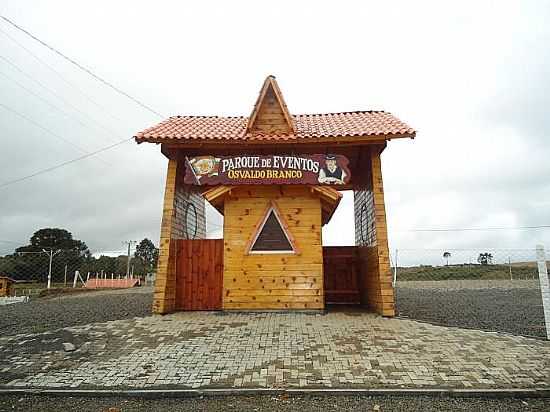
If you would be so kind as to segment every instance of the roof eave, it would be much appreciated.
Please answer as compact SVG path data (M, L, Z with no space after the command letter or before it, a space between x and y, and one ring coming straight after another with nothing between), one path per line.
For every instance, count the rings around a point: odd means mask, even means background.
M143 142L161 144L166 144L175 147L201 147L210 146L214 147L224 145L266 145L275 144L279 145L290 144L311 144L328 142L332 142L338 144L342 143L355 144L385 141L396 139L409 138L414 139L416 136L416 131L407 133L391 134L367 135L339 136L296 138L286 139L252 139L246 138L224 139L197 138L195 139L178 139L162 137L148 137L134 136L135 141L139 144Z

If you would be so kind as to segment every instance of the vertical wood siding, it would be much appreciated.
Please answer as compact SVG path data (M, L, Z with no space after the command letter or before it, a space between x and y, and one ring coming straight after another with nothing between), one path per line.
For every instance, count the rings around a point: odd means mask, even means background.
M205 239L187 240L179 239L174 241L176 258L176 297L175 310L222 310L222 288L223 266L223 239Z
M360 303L360 292L358 280L357 255L357 246L323 246L324 274L325 303L329 304L333 303L340 304L356 304Z

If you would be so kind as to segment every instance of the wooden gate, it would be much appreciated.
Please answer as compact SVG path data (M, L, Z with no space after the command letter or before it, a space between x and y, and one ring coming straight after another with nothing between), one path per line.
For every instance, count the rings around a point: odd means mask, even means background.
M176 310L222 310L223 261L223 239L210 239L190 240L176 239L175 243L176 261Z
M357 263L356 254L357 248L354 246L325 246L323 249L323 260L325 304L360 304L360 293L357 272Z

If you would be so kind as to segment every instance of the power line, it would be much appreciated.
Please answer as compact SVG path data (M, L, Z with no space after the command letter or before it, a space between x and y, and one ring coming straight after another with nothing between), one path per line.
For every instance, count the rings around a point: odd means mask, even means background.
M123 120L116 116L108 109L104 107L86 93L80 88L73 83L68 80L60 73L57 70L40 58L30 50L14 38L0 28L0 33L4 34L7 37L24 50L40 63L46 67L54 73L65 83L79 92L83 96L91 103L102 110L106 113L111 117L119 122L123 122Z
M21 113L1 103L0 102L0 107L20 117L33 125L38 128L68 144L72 146L78 150L84 153L88 153L86 149L84 149L54 132L38 123L32 119ZM97 159L108 165L110 165L102 159Z
M50 167L38 171L26 176L9 181L0 184L0 188L1 188L17 183L48 172L55 170L62 167L93 156L97 154L118 146L131 140L133 140L133 137L128 139L124 140L103 148L76 158L72 159Z
M520 230L541 229L545 229L550 228L550 225L540 225L536 226L529 226L507 227L497 227L475 228L442 228L420 229L398 230L398 232L449 232L472 231L487 231L510 230Z
M75 117L71 116L71 114L65 111L33 91L9 76L2 72L0 74L17 85L28 93L32 95L43 102L50 107L64 114L67 118L72 119L76 121L86 128L90 129L89 128L86 123L83 122L79 119Z
M131 100L143 108L161 118L166 117L161 114L142 102L115 86L111 83L95 74L90 70L66 55L56 49L32 34L3 15L0 15L1 18L8 23L31 38L47 48L91 76L98 81L109 87L115 91Z
M10 112L20 117L33 125L38 128L55 137L72 146L78 150L86 153L86 150L70 141L52 131L38 123L32 119L21 113L7 106L0 102L0 106L5 110Z
M71 108L94 123L99 128L110 134L117 134L114 130L107 128L80 109L72 104L60 95L53 90L23 71L23 70L4 56L0 56L0 58L27 78L37 84L44 89L63 102L63 103ZM26 88L14 79L10 77L10 80L19 85L21 88ZM85 127L87 125L76 117L73 118ZM59 108L57 109L66 113L66 112ZM55 107L53 104L49 103L51 105ZM70 115L68 112L67 114L69 117ZM4 76L8 77L5 73Z

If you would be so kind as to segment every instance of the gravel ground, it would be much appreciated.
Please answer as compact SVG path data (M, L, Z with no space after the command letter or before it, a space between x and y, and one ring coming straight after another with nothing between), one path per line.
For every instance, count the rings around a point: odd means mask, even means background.
M29 303L22 303L0 306L0 330L3 334L36 333L59 328L113 320L147 316L151 315L152 297L152 288L146 287L127 290L117 290L90 292L84 294L32 299Z
M449 326L498 331L530 336L545 337L544 320L540 292L537 288L521 287L496 287L482 289L477 286L463 289L455 287L438 288L431 285L419 285L411 287L412 282L407 282L409 286L396 288L396 305L399 316ZM85 294L42 298L36 298L29 303L0 306L0 330L4 333L9 334L42 332L48 330L97 322L147 316L151 315L152 295L152 287L132 289L90 292Z
M108 411L111 407L116 412L149 411L293 411L328 411L332 410L353 411L400 411L404 412L415 411L481 411L485 412L498 411L502 412L521 411L549 411L550 401L546 399L515 399L511 398L499 399L426 397L420 396L410 397L398 396L370 397L358 395L354 396L291 396L293 397L264 395L258 396L239 396L145 400L138 398L125 399L119 398L64 398L58 397L9 395L0 397L0 411L31 411L35 412L46 411Z
M397 286L396 291L396 306L399 316L443 325L504 332L522 335L545 337L544 317L540 292L537 288L514 288L458 289L414 288Z
M487 279L478 279L474 280L468 279L463 279L461 280L443 280L435 281L431 280L415 281L404 281L398 282L399 288L428 289L459 290L468 289L490 289L494 288L501 289L522 289L526 288L531 289L536 289L540 291L539 279L517 280Z

